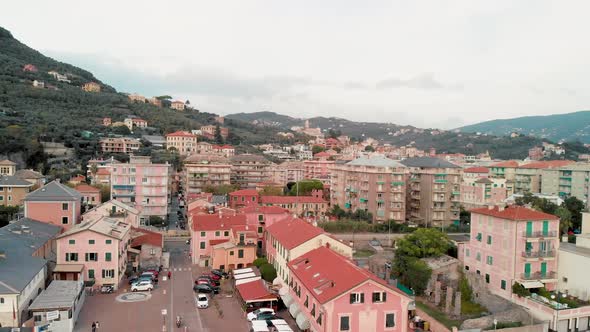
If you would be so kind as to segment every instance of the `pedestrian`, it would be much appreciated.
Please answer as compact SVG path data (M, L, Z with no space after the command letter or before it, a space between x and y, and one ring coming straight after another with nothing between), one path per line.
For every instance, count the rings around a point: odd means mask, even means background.
M100 322L96 321L96 331L100 330L99 329L99 323Z
M171 272L169 269L168 274L168 279L171 279Z
M93 321L91 326L92 332L96 332L96 322Z

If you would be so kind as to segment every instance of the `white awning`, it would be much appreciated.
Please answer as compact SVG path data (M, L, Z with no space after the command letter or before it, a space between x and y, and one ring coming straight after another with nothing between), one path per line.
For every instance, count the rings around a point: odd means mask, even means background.
M241 269L236 269L231 272L235 275L234 276L238 274L246 273L250 273L254 271L253 270L252 268L245 268Z
M544 284L542 282L536 281L524 281L520 282L523 287L527 289L535 288L539 288L544 287Z
M290 294L284 294L286 295L281 295L281 298L285 306L288 307L293 303L293 299Z
M236 280L240 280L241 279L255 277L256 275L255 273L251 272L247 273L243 273L238 275L234 275L234 277Z
M274 328L279 332L293 332L293 330L287 325L279 325Z
M236 285L240 285L246 283L248 283L254 281L259 280L262 278L259 276L255 276L253 277L247 278L236 280L235 283Z
M289 288L285 285L281 285L283 286L279 289L278 294L282 297L288 294L289 292Z
M293 302L289 307L289 311L292 317L294 318L298 317L297 316L300 312L301 311L297 303Z
M282 325L287 325L288 327L288 323L284 320L282 319L279 319L275 320L271 320L271 323L276 327Z
M252 331L257 332L269 332L269 330L268 326L264 325L253 325L252 327Z
M302 330L306 330L310 328L310 323L308 319L304 313L302 312L298 314L298 315L296 318L296 322L298 327Z

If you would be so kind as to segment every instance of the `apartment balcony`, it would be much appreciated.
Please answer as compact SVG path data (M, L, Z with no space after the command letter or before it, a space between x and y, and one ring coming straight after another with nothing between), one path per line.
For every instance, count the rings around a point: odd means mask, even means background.
M135 184L114 184L113 187L113 189L118 190L116 189L125 190L134 190L135 188Z
M535 238L554 238L558 237L557 231L537 231L535 232L525 232L523 233L523 237L530 239Z
M556 280L558 274L554 271L547 272L543 273L540 271L536 271L538 272L530 273L522 273L521 275L521 279L526 280L540 280L545 281Z
M556 254L557 253L553 250L549 250L551 251L526 251L522 252L522 257L526 260L550 259L554 259Z

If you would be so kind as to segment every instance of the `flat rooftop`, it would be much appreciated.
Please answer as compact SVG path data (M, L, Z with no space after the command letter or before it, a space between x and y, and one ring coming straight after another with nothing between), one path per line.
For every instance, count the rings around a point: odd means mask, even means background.
M83 283L79 281L54 280L34 301L28 310L68 309L72 307L78 295L83 290Z

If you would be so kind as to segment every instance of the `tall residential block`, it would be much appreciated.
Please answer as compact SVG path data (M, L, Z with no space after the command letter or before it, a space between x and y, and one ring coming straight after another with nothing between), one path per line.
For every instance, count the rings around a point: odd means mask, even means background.
M268 181L270 178L272 173L271 171L272 163L262 156L250 154L234 155L230 160L231 166L231 183L238 185L241 189L256 188L257 183Z
M220 156L196 154L190 156L185 160L184 174L185 178L183 179L185 191L188 198L192 194L197 194L203 192L206 187L214 187L222 185L229 185L231 176L231 165L228 159Z
M406 217L406 182L409 170L405 165L391 159L379 156L370 158L362 157L344 164L334 164L331 168L331 191L330 198L332 206L337 205L344 209L353 211L360 210L372 213L374 220L379 221L394 220L404 222Z
M575 163L563 167L550 169L543 169L541 172L541 194L558 195L563 198L573 196L585 202L588 198L590 175L590 164L586 163Z

